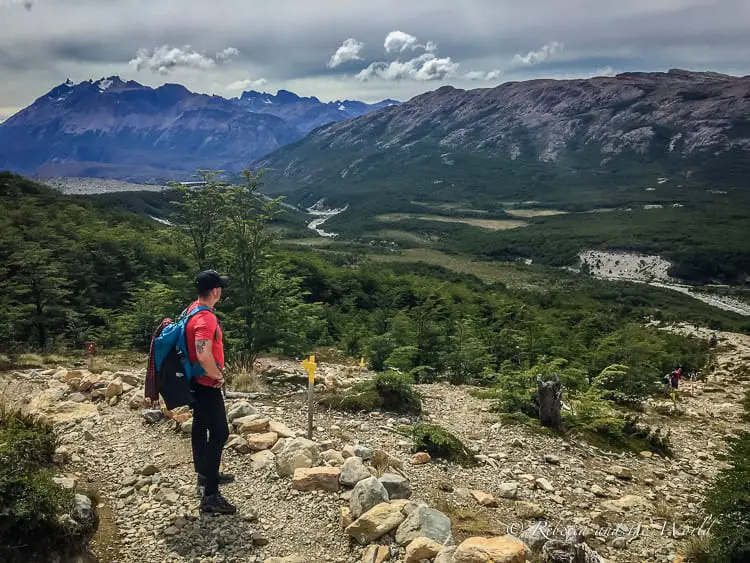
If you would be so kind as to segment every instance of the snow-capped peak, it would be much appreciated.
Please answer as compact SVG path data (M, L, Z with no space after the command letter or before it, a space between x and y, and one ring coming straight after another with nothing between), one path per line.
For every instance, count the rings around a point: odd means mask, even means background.
M338 110L341 111L345 111L347 109L345 105L342 104L338 106Z
M273 101L269 99L265 99L262 101L266 104L273 104Z
M72 80L68 78L63 84L65 86L70 88L74 86L75 84Z
M103 78L96 83L96 85L102 93L103 92L105 91L112 86L113 82L113 80L108 78Z

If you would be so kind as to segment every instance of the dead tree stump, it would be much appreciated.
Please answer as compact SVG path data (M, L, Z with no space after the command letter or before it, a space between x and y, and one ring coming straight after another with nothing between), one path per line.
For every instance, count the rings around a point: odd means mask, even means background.
M543 380L542 375L537 375L537 399L539 406L539 417L540 421L543 426L555 429L562 429L562 424L561 410L562 404L562 385L558 375L555 375L553 379L548 381Z

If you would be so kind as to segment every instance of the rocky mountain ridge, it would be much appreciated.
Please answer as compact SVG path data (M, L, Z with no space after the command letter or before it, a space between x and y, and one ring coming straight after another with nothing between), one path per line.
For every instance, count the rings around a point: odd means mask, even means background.
M263 94L257 99L248 93L241 99L193 93L180 84L167 84L154 88L113 76L96 81L90 80L75 84L69 80L57 86L30 105L0 124L0 168L28 175L53 176L93 176L135 180L188 179L198 168L238 170L279 147L297 140L314 127L334 121L355 117L380 108L381 104L370 105L359 102L339 103L322 103L316 98L302 98L290 92L281 91L275 96Z
M498 173L522 186L543 180L546 176L567 174L568 183L582 183L587 175L602 178L635 175L640 164L654 182L658 172L671 172L683 178L704 176L716 185L738 186L750 152L750 77L736 77L716 73L673 70L666 73L627 72L613 77L567 80L540 79L466 91L446 86L416 97L400 106L392 107L351 122L341 122L319 129L301 142L281 149L259 163L277 171L269 180L281 189L296 186L321 188L315 195L324 195L386 177L406 176L419 183L421 192L442 189L438 185L461 181L463 189L497 183ZM494 191L505 196L501 187Z

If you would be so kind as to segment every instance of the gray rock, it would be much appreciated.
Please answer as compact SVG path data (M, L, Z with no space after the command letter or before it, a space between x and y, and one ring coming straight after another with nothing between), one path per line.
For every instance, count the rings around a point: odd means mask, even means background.
M256 409L247 402L243 401L238 403L231 407L227 414L228 421L232 423L235 419L255 414L257 414Z
M317 444L305 438L299 437L287 441L284 445L283 449L276 455L276 464L277 472L282 476L288 476L293 475L295 469L312 467L318 462L320 455L320 451Z
M350 508L354 518L358 518L363 514L378 504L389 502L388 492L376 477L370 477L360 481L354 487L350 501Z
M79 392L74 392L68 396L68 400L72 402L79 403L85 402L87 397L83 394Z
M499 487L497 495L498 497L513 500L517 498L518 494L519 483L514 481L515 482L510 482L502 483Z
M411 512L397 530L395 538L397 543L402 546L405 546L417 537L424 536L444 545L453 544L452 527L450 519L444 514L437 510L426 506L420 506Z
M345 486L354 487L359 482L372 476L369 470L365 467L361 458L356 456L354 456L345 460L341 466L340 483Z
M151 476L159 472L159 468L152 464L146 464L140 469L139 474L143 476Z
M561 459L557 456L552 454L546 454L544 457L545 462L554 465L559 465Z
M405 478L399 475L392 473L386 473L379 478L379 480L387 491L390 500L407 499L411 497L412 492L409 481Z
M140 412L142 417L148 424L153 424L158 422L164 418L162 411L158 409L144 409Z
M252 470L255 471L265 470L274 467L275 455L269 450L262 450L251 455L250 458L251 462L250 465Z
M534 551L539 551L551 537L552 530L549 530L547 524L544 522L538 522L525 529L518 537L522 541Z
M453 556L457 549L457 546L450 546L445 548L438 554L433 563L453 563Z
M360 444L354 444L353 449L354 455L366 461L373 459L374 453L372 449Z
M601 563L601 559L599 555L585 543L571 543L559 540L548 540L542 549L541 560L542 563Z

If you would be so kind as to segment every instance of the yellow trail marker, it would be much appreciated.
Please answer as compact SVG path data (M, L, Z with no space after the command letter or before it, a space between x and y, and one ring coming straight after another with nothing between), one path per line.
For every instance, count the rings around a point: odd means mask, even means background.
M315 373L317 366L314 355L312 355L301 363L302 367L307 371L308 375L308 439L312 440L313 434L313 417L314 395Z
M365 358L363 357L361 357L360 364L360 368L365 368L366 366L365 362Z

